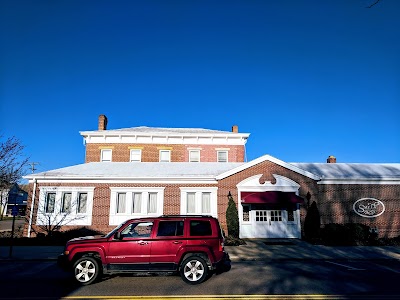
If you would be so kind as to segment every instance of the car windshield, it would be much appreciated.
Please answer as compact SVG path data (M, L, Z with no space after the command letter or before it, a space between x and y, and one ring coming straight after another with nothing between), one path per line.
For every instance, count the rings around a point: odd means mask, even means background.
M107 238L108 238L114 235L114 233L126 223L127 222L124 222L122 223L116 227L111 231L105 235L103 236Z

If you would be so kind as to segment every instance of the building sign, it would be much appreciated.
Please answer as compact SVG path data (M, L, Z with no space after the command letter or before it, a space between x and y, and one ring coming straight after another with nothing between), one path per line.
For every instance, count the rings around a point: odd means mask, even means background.
M383 202L379 200L372 198L364 198L357 200L353 205L353 209L359 216L367 218L372 218L380 216L385 211L385 207Z

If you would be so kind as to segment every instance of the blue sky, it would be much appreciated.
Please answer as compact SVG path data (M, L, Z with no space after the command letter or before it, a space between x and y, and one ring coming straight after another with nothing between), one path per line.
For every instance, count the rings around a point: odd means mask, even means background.
M159 127L191 127L231 131L232 125L239 125L239 132L251 133L246 147L248 160L267 154L288 162L325 162L329 155L336 156L338 162L388 163L400 161L400 0L382 0L371 8L365 8L376 0L336 0L194 1L100 1L15 1L1 0L0 5L1 44L0 51L0 131L5 137L16 136L25 147L25 152L31 161L39 163L38 172L84 163L84 146L79 131L96 130L98 115L105 114L108 118L108 129L142 126Z

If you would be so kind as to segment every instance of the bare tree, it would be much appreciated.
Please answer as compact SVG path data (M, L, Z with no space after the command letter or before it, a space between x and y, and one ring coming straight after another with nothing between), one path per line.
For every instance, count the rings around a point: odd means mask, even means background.
M10 137L4 140L3 135L0 135L0 218L2 219L5 210L7 206L8 200L8 191L14 183L18 182L21 179L25 172L25 168L27 165L29 158L24 156L23 153L24 147L16 137Z
M57 198L57 193L53 192L44 192L39 196L39 200L37 208L35 226L30 228L35 234L42 233L49 237L53 235L55 232L59 232L62 227L66 225L75 225L79 226L79 220L85 219L88 215L76 213L82 209L82 202L72 199L72 193L63 193L61 199ZM29 223L30 208L27 208L26 218L26 222ZM86 201L84 205L86 211Z

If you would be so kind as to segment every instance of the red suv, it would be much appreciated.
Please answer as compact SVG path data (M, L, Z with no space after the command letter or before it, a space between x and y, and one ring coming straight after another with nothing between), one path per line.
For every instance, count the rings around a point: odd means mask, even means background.
M126 221L105 236L76 238L67 242L64 253L59 256L58 261L59 266L67 270L73 270L75 278L81 284L88 285L100 278L102 274L112 274L126 272L136 273L141 272L155 273L160 272L178 272L185 282L191 284L198 284L204 281L211 272L220 268L224 269L231 267L228 253L224 251L224 238L218 220L210 216L159 216L161 217L133 219Z

